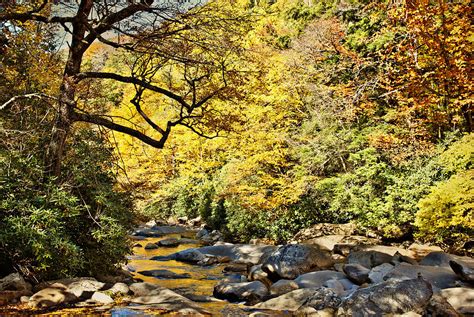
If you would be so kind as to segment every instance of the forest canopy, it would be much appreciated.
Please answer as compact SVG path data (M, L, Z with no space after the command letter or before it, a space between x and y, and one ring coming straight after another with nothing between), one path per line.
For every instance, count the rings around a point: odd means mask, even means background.
M125 237L135 218L202 217L211 227L222 231L230 240L241 241L264 237L278 243L289 240L298 230L319 222L355 222L361 235L369 233L391 240L418 239L456 248L474 236L474 176L472 172L474 158L472 56L473 52L472 10L470 1L369 1L347 0L205 1L37 1L4 1L0 7L0 197L0 259L2 268L17 269L38 279L110 270L123 261L130 247ZM55 267L69 258L76 259L67 266Z

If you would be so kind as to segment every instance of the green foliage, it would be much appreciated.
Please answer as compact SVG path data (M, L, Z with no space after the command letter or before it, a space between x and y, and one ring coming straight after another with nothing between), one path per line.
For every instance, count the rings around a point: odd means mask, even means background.
M84 130L74 141L70 152L66 155L68 163L65 179L59 183L54 179L49 180L44 177L40 153L31 153L27 157L18 151L0 152L0 196L5 197L0 204L0 257L8 259L6 270L15 268L25 274L38 279L48 279L68 276L105 274L114 270L116 264L125 261L125 255L131 251L126 235L132 223L131 219L132 203L129 195L118 191L114 188L116 181L110 170L112 159L110 150L96 133Z
M474 170L470 170L454 175L448 180L440 183L432 188L431 192L424 198L420 200L418 205L420 209L417 215L415 223L419 230L419 236L431 240L443 243L448 246L457 241L466 241L474 236Z

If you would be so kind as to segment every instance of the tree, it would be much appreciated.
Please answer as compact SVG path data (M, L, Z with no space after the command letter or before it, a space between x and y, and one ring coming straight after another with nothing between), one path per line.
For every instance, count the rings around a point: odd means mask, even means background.
M231 93L231 84L236 72L229 57L231 52L236 49L235 42L238 37L238 22L243 21L242 17L224 12L231 7L210 2L205 5L191 1L155 1L151 0L129 1L106 1L90 0L72 1L34 0L26 4L22 1L11 1L3 3L0 8L0 23L4 25L2 34L8 45L8 39L28 30L29 26L45 24L55 28L57 36L61 34L60 29L71 37L66 49L67 56L63 64L63 72L58 90L52 95L40 91L21 96L14 96L2 104L1 109L24 98L46 98L54 101L56 108L56 117L46 155L45 168L47 175L59 176L67 140L77 122L87 122L132 136L156 148L163 148L173 127L182 125L204 136L208 136L204 128L212 111L207 105L209 100L226 96ZM138 126L131 126L87 106L89 96L80 92L85 88L105 79L133 85L136 91L131 103L144 122L153 128L155 135L148 135ZM129 72L107 72L95 69L85 70L86 56L97 41L114 50L127 53ZM165 96L174 114L166 122L159 124L153 121L143 109L143 95L149 91ZM179 81L170 82L166 87L158 85L154 80L156 75L170 68L178 69L180 73Z

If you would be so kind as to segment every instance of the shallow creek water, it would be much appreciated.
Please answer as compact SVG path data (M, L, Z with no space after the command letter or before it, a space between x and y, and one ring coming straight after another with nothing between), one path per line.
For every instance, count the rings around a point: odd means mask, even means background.
M194 238L194 232L167 235L157 238L148 238L135 242L143 246L134 248L134 254L129 262L128 266L135 277L147 282L159 285L166 288L173 290L182 295L191 294L194 296L212 296L214 287L224 276L223 269L226 265L198 266L172 260L166 261L161 261L149 260L155 256L164 256L187 249L201 246L197 244L182 244L176 247L159 247L155 249L148 250L144 248L147 243L155 243L161 240L169 238ZM188 273L191 277L182 279L161 279L142 275L136 272L159 269L168 270L178 274ZM225 306L232 305L226 301L216 301L207 302L199 302L198 304L208 311L214 316L224 316L222 310ZM130 312L128 308L115 308L112 312L112 316L128 316ZM144 316L140 312L139 315Z

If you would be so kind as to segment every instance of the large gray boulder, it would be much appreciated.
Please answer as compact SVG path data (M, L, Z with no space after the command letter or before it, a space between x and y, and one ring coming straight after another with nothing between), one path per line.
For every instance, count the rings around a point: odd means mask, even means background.
M66 284L68 292L73 294L77 297L83 299L90 298L94 292L98 292L97 291L102 289L105 285L105 283L100 282L92 278L87 278L89 279L84 279L75 281L71 283Z
M160 288L161 287L156 284L154 284L146 282L141 282L137 283L134 283L129 286L129 290L133 293L134 296L144 296L150 293L155 290Z
M271 280L286 279L293 279L302 274L318 269L325 269L331 267L334 263L329 253L310 245L302 244L290 244L281 247L274 251L262 264L262 269L267 272Z
M378 266L384 263L390 263L392 260L392 255L378 251L372 250L367 251L358 251L352 252L348 255L347 260L347 264L358 264L370 269L374 267Z
M405 263L401 263L393 268L389 273L385 275L384 280L395 279L414 279L420 275L427 281L432 284L435 289L441 289L455 287L457 283L458 279L457 275L449 268L432 266L412 265Z
M337 296L333 291L323 288L319 288L315 289L311 288L305 289L298 289L277 297L255 305L253 308L260 309L295 312L307 303L319 307L331 307L332 304ZM327 302L323 301L325 297L329 300Z
M267 296L269 292L266 286L262 282L258 281L251 281L253 282L233 283L220 283L215 286L213 293L214 297L221 299L225 299L231 302L240 302L244 301L250 303L255 303L260 301Z
M427 255L420 261L419 265L430 266L434 266L450 268L450 261L454 261L462 264L466 267L474 268L474 259L464 256L458 256L446 253L441 251L432 252Z
M421 278L398 281L389 281L358 290L344 300L338 311L338 316L351 316L356 317L375 316L379 316L395 314L402 314L412 312L422 314L431 299L433 292L430 284Z
M371 283L379 283L383 282L386 275L391 272L394 268L395 267L391 264L387 263L384 263L371 269L368 276Z
M199 305L183 296L176 293L168 289L160 287L157 287L146 294L132 299L130 303L142 305L147 305L148 308L164 310L168 312L172 312L179 315L186 315L199 316L208 315L208 313L201 307Z
M448 262L450 263L449 264L452 269L461 279L461 280L474 284L474 265L469 265L468 263L460 261L452 260Z
M321 271L317 271L303 274L299 276L294 280L297 284L299 288L319 288L323 286L327 281L332 280L336 280L347 279L346 275L340 272L327 270L323 270Z

